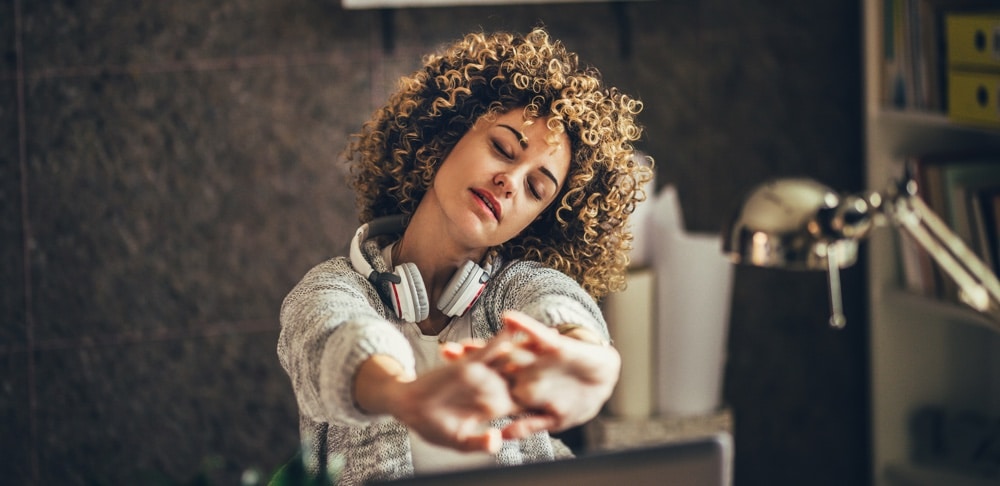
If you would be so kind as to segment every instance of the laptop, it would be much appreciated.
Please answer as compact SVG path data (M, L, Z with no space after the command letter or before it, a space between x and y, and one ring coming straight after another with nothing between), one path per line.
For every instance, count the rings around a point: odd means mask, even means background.
M672 486L732 486L733 450L732 435L723 433L712 436L632 449L584 454L575 458L509 467L468 470L426 475L382 483L395 486L464 485L491 486L571 484L575 486L606 486L610 484Z

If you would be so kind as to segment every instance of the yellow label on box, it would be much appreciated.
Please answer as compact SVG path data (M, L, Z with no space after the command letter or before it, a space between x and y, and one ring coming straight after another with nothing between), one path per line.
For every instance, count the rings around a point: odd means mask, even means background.
M950 71L948 78L948 111L949 117L957 121L988 125L994 127L1000 127L1000 82L1000 73Z
M986 68L1000 70L1000 12L991 12L987 13L954 13L946 15L946 41L947 61L950 66L974 69Z

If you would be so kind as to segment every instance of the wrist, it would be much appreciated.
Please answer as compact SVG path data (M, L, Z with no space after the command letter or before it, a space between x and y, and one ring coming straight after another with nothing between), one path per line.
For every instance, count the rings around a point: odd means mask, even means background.
M373 355L360 366L355 376L354 385L354 394L355 404L359 410L370 415L394 414L393 406L402 402L397 399L405 384L413 381L415 377L408 373L400 363L391 357L383 355Z
M610 343L599 336L593 331L579 324L563 323L554 327L559 334L581 341L593 344L597 344L606 347L610 346Z

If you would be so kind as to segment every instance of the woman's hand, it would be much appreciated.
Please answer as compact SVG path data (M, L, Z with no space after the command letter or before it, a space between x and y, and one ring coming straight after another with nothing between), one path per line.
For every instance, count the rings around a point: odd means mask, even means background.
M489 426L489 420L518 413L522 410L514 403L508 391L508 382L489 364L499 355L510 349L510 345L488 347L475 346L461 356L416 378L404 376L398 363L386 356L374 356L361 366L355 384L356 399L360 407L369 413L388 413L429 442L463 451L478 451L497 452L502 442L502 432Z
M502 348L504 343L514 343L516 350L499 353L492 362L509 381L510 395L517 404L532 413L517 419L503 430L503 438L523 438L543 430L560 431L592 419L611 395L620 373L621 357L613 347L584 341L563 335L521 312L509 311L503 316L505 329L483 349L493 347Z

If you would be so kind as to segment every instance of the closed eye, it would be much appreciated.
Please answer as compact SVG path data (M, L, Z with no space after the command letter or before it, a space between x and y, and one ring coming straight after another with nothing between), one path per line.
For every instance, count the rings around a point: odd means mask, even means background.
M528 185L529 190L534 198L539 201L543 199L539 191L534 184L532 184L530 180L527 185Z
M492 143L494 150L507 159L512 159L513 155L503 146L503 144L497 141L493 141Z

